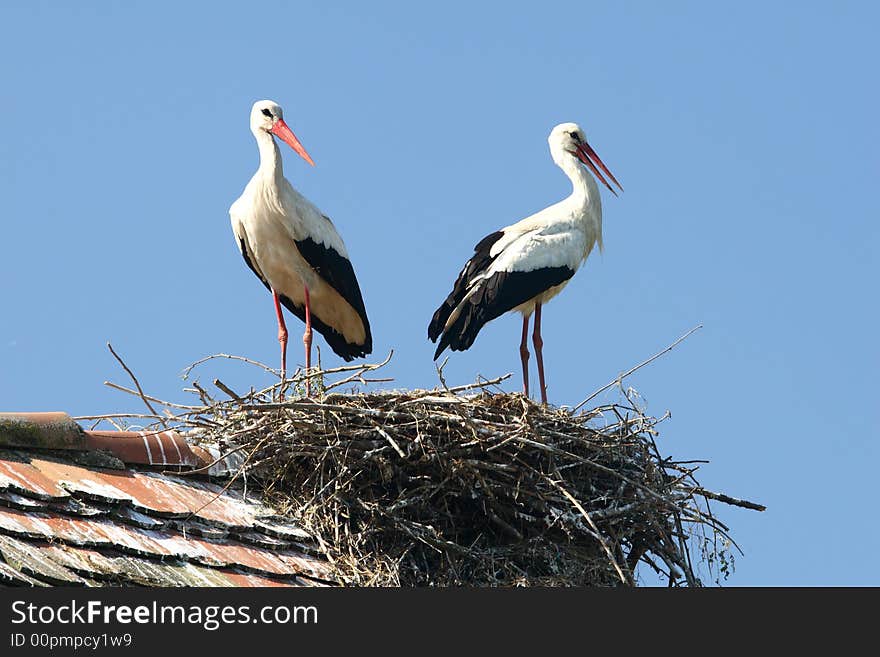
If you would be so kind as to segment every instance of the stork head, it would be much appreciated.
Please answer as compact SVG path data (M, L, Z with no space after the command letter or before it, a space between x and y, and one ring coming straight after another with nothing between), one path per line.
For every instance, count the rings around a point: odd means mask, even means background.
M548 141L553 158L561 167L566 159L575 158L587 167L599 181L605 185L613 194L618 195L604 176L602 172L623 192L622 187L589 144L581 127L575 123L570 122L560 124L553 128L549 136Z
M286 143L310 164L314 166L314 162L298 139L284 121L282 108L272 100L261 100L253 104L250 120L252 132L257 135L263 132L276 136Z

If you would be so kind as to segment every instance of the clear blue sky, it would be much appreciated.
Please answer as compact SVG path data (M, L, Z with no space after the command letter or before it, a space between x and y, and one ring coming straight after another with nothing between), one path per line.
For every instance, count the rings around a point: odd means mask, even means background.
M140 409L138 401L102 386L103 380L128 381L104 346L111 340L150 392L166 399L186 401L180 370L202 356L222 351L277 363L276 327L270 298L237 254L226 212L256 168L257 151L248 127L249 106L259 98L275 99L317 164L313 170L285 148L285 171L290 181L334 219L350 250L374 328L376 359L396 349L390 371L398 387L430 387L437 383L426 324L478 239L567 195L569 183L549 158L545 136L559 122L576 120L627 191L618 198L604 196L605 254L594 253L566 290L544 312L545 355L552 401L571 405L699 322L706 327L631 381L656 415L673 412L658 441L662 451L680 459L709 459L699 474L705 486L768 504L764 514L714 506L744 550L730 585L879 585L876 466L878 461L877 349L878 156L877 7L875 3L577 2L505 3L326 3L5 2L0 9L0 196L3 200L3 255L0 259L0 406L5 410L64 410L74 415ZM518 317L508 316L486 327L471 351L451 356L445 375L454 384L513 371L507 390L519 389ZM217 365L201 371L204 384L218 375L235 388L268 383L250 368ZM298 320L292 319L291 361L301 362ZM325 366L341 364L320 338Z

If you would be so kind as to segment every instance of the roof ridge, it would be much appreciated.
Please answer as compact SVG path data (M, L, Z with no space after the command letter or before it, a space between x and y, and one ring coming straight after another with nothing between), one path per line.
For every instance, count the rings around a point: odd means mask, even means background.
M222 454L219 448L194 444L187 440L186 435L174 429L157 429L137 431L125 430L84 430L67 412L56 411L52 412L0 412L0 447L20 449L98 451L108 452L126 464L135 465L178 467L188 469L206 469L206 474L217 476L228 474L236 470L241 461L237 454Z

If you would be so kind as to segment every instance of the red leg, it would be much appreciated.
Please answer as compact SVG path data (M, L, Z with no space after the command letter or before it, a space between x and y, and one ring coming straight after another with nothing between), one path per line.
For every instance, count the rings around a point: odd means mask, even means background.
M535 309L535 316L533 338L534 349L535 348L542 402L543 404L547 405L547 397L542 353L543 341L541 337L541 304L537 303Z
M305 347L306 363L306 374L309 374L311 367L311 356L312 334L311 320L310 297L308 286L304 286L305 298L305 322L306 326L303 338L303 342ZM311 393L310 378L306 378L306 395L310 397Z
M528 315L524 315L523 319L522 340L521 338L520 353L522 362L523 376L523 388L524 394L527 398L529 395L529 379L528 368L529 352L527 346L528 327L529 317Z
M279 327L278 332L278 338L281 348L281 379L284 380L286 373L286 353L288 334L284 320L279 300L277 293L273 290L273 298Z

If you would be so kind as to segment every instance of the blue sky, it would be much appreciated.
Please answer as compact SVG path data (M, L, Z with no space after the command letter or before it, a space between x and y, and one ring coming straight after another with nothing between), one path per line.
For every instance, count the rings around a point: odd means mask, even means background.
M729 585L878 585L877 462L877 340L878 163L877 6L872 3L545 2L514 8L508 3L447 2L430 8L414 3L153 3L4 3L0 11L0 174L5 250L0 262L0 406L5 410L64 410L74 415L140 410L138 401L104 387L103 380L128 381L104 345L111 340L149 392L183 402L181 369L202 356L223 351L277 363L276 325L269 295L240 260L226 212L256 168L257 151L247 125L254 100L273 98L318 165L313 169L285 149L285 173L294 185L334 219L350 250L372 321L377 361L395 349L389 371L396 387L432 387L437 381L425 326L478 239L565 196L569 183L550 160L545 137L557 122L576 121L627 191L618 198L603 197L606 251L594 254L543 316L550 400L571 405L698 323L705 326L669 355L629 379L656 416L671 411L658 442L662 451L679 459L709 459L699 474L704 486L767 503L765 514L714 506L744 550ZM519 389L518 318L510 315L486 326L471 351L452 355L444 373L454 384L513 371L507 390ZM258 372L227 363L203 369L203 384L218 376L235 388L268 383ZM291 318L291 362L301 363L298 320ZM325 367L341 364L320 339Z

